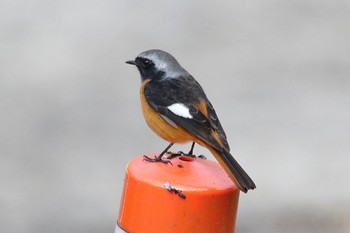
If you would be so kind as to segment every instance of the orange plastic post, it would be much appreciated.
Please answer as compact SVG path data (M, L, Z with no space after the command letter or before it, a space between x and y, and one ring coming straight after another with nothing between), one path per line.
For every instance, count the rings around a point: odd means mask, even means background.
M182 156L171 159L171 164L145 162L142 156L139 156L129 162L127 166L123 192L118 221L118 226L126 232L132 233L234 233L238 205L239 193L238 189L218 163L200 158L194 158ZM149 155L150 158L156 155Z

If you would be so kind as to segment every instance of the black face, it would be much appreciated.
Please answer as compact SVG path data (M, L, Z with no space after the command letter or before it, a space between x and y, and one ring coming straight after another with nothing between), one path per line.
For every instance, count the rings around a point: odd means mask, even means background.
M146 70L152 67L153 66L154 68L154 63L150 60L146 58L138 57L137 57L135 61L138 66L143 69Z
M136 61L129 61L126 63L136 65L141 75L142 80L152 79L156 79L162 76L163 74L164 73L158 70L157 70L152 60L146 58L140 57L138 57L134 60Z
M154 63L150 60L146 58L138 57L135 60L136 65L141 75L142 80L151 79L155 75L156 71L156 69Z

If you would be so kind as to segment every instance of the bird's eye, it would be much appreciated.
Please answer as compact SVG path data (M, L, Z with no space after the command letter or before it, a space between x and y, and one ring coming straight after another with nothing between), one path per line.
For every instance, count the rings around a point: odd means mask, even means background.
M145 58L142 62L142 64L143 68L147 68L152 64L150 60L146 59Z

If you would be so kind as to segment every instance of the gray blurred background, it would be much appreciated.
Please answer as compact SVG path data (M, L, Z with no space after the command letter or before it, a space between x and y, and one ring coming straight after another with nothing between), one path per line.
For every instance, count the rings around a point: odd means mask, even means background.
M0 4L0 206L0 233L73 232L113 232L118 214L125 167L128 161L137 155L161 151L167 144L149 130L142 117L138 95L140 80L137 69L124 63L146 49L157 48L171 52L202 85L217 111L228 137L233 152L238 160L254 179L259 189L241 196L236 233L325 232L350 232L350 155L350 2L346 0L324 1L315 0L283 1L266 0L252 1L188 1L102 0L58 1L30 0L26 1L2 0ZM208 151L197 147L195 152L205 154L212 159ZM187 151L190 144L173 149Z

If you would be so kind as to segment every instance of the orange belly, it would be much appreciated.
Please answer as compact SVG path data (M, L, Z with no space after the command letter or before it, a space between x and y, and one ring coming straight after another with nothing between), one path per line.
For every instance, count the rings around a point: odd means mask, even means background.
M140 96L143 115L149 127L159 136L165 140L174 143L184 143L199 140L194 137L187 131L180 127L181 126L174 127L165 121L154 109L150 107L145 98L144 93L144 87L149 80L147 80L142 83L140 90Z

